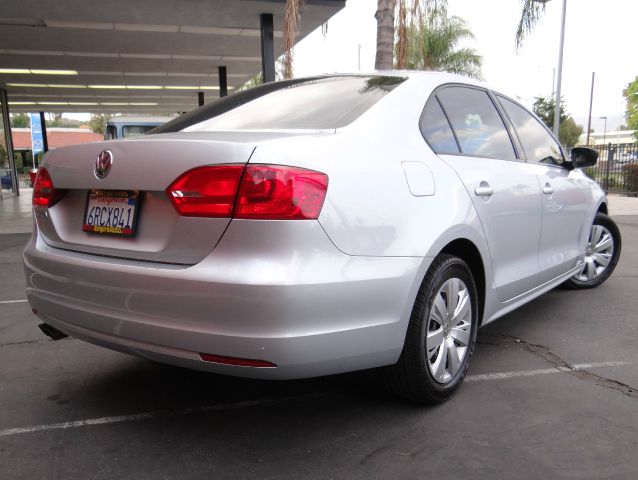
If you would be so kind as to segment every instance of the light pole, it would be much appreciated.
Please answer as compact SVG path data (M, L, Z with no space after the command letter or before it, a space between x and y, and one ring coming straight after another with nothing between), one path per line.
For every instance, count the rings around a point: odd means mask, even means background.
M593 103L594 88L595 76L595 72L592 72L591 90L590 94L590 98L589 113L588 117L587 134L586 145L589 145L591 129L591 119Z
M561 22L561 30L559 50L558 70L557 77L557 84L555 100L555 112L553 130L554 134L558 139L560 122L560 111L561 89L563 58L564 42L565 30L566 8L567 0L563 0L563 4Z
M608 116L603 116L599 118L602 120L604 120L604 129L603 140L602 145L604 146L605 145L606 137L607 118L607 117Z
M557 73L555 97L555 110L553 128L553 132L557 138L559 134L560 120L560 110L561 90L564 43L565 30L566 8L567 0L563 0L561 23L561 27L559 49L558 69ZM532 0L535 2L545 4L551 0Z
M611 165L610 158L610 149L606 149L607 155L605 161L605 167L604 190L607 195L609 189L610 169ZM604 151L605 153L605 148L607 120L607 115L599 118L604 120L604 127L603 140L601 150L601 156Z

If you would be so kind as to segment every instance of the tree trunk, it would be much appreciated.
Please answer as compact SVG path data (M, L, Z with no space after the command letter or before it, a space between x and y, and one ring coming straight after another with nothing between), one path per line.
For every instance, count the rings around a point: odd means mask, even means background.
M283 59L284 73L284 79L291 79L293 76L293 48L296 36L297 35L303 0L286 0L285 14L283 26L283 38L284 54Z
M375 65L375 69L380 70L391 70L393 66L394 34L395 8L396 0L378 0L377 12L374 14L377 21L377 44Z

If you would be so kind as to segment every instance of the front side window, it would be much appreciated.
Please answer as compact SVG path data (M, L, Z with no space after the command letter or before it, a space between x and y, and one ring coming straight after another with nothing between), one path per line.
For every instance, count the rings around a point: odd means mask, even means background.
M457 143L451 128L437 99L433 96L427 103L420 121L420 128L423 135L430 147L438 154L456 154L460 153Z
M535 117L522 107L510 100L499 95L499 100L516 131L527 159L530 162L551 164L562 162L563 158L559 145L546 129Z
M505 160L516 160L516 155L511 140L502 119L487 92L479 89L467 87L448 87L436 93L456 135L462 153L466 154Z

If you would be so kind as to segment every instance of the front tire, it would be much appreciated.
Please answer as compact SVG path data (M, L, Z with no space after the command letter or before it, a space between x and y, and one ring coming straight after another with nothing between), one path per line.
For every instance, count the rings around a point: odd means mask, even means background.
M594 288L606 281L613 272L618 262L621 249L621 237L619 229L613 220L609 217L601 213L597 213L591 228L586 251L584 262L580 271L564 283L564 286L569 289L581 289Z
M465 377L475 345L478 322L478 300L476 287L471 271L465 262L459 258L448 254L441 254L435 259L423 281L416 298L407 332L404 348L397 364L381 369L381 373L392 392L407 399L418 402L433 404L443 402L457 390Z

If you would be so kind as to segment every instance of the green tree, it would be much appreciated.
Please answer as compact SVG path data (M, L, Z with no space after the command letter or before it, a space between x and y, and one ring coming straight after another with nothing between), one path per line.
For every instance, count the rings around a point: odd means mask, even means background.
M573 119L566 111L565 103L561 99L560 114L559 141L567 148L573 148L577 143L584 130L583 126L579 125ZM550 129L554 122L555 108L555 100L544 97L536 97L533 106L533 110L536 114Z
M458 43L466 39L473 39L474 35L464 20L456 16L448 17L445 10L435 10L420 22L409 26L407 30L404 63L403 68L414 70L428 70L443 71L460 74L480 79L482 77L481 73L482 57L472 48L457 48Z
M77 128L84 123L81 121L63 117L60 113L59 116L54 117L48 120L47 121L47 127L56 128Z
M559 130L559 139L564 146L568 149L573 148L578 142L584 130L583 126L575 122L570 115L565 121L560 123Z
M626 123L629 130L634 130L634 138L638 139L638 75L633 81L629 83L623 93L626 100Z
M0 168L3 168L5 165L5 161L7 157L7 154L6 149L2 142L0 142Z
M56 128L76 128L80 126L83 122L64 117L62 113L50 113L46 122L47 127Z
M106 122L110 115L106 114L91 114L91 117L89 121L89 126L94 133L104 134L106 126Z
M10 126L13 128L30 128L30 120L28 114L24 113L13 113L10 117Z
M551 129L554 123L555 107L555 99L544 97L535 97L533 105L533 112ZM567 118L565 111L565 105L564 100L561 99L560 114L560 118L561 124Z

